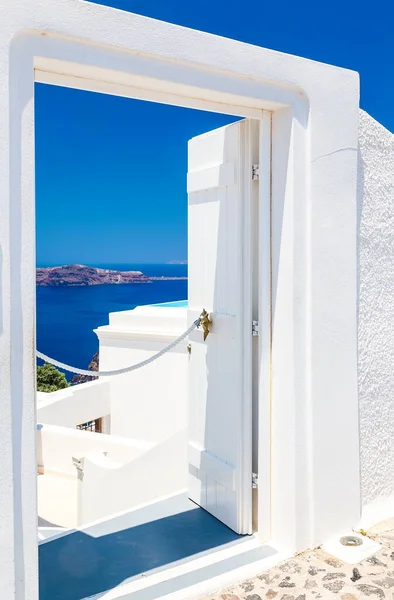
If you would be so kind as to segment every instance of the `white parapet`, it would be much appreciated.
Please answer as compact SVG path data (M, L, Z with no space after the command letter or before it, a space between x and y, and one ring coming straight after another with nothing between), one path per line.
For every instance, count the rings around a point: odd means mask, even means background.
M105 331L127 331L127 333L134 332L135 335L139 334L143 337L148 337L152 336L159 339L163 337L176 337L182 333L187 328L187 311L186 302L176 302L153 305L139 306L132 310L121 311L110 313L109 318L109 326L99 328L96 333L100 334Z
M187 379L189 355L187 349L187 341L183 340L179 345L156 361L142 368L127 374L110 378L111 434L159 442L187 426ZM106 371L120 368L143 361L156 353L183 333L187 327L187 307L157 305L137 307L133 310L111 313L109 317L109 325L96 329L100 345L100 369Z
M142 504L152 502L165 496L174 494L187 489L187 431L183 429L139 455L127 463L122 463L102 454L93 454L87 455L79 460L78 495L78 526L122 511L133 509Z
M89 382L73 386L59 391L49 393L37 392L37 422L51 425L57 425L63 427L75 428L79 425L100 418L108 416L111 412L110 401L110 389L108 380L103 379L95 381Z
M37 425L38 466L38 513L40 518L48 522L65 527L75 527L115 513L134 508L142 503L150 502L185 489L187 484L187 446L185 429L177 432L158 444L108 435L49 425Z
M75 475L75 468L73 464L73 457L94 453L106 453L110 458L119 462L127 462L154 446L151 442L91 432L44 424L39 424L37 428L38 446L38 468L45 473L50 472L62 475Z

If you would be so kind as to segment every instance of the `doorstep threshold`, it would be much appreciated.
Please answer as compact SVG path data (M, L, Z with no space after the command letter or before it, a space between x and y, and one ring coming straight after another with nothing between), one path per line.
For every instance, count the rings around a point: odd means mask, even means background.
M188 499L187 492L183 492L147 503L129 511L125 511L72 530L64 530L39 543L40 561L40 600L47 600L116 600L156 600L160 598L184 600L201 597L214 590L256 575L288 557L281 553L271 544L262 542L255 536L239 536Z
M269 543L262 543L254 536L249 536L240 543L228 545L225 549L207 551L204 556L193 559L184 559L178 563L141 576L105 592L94 595L84 600L157 600L161 598L168 600L195 600L210 594L217 590L242 580L251 578L273 567L291 555L280 551Z

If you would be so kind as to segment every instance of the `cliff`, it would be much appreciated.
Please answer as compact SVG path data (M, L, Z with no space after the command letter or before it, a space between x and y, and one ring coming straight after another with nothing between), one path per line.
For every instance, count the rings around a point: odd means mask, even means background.
M83 383L97 379L97 377L93 375L93 373L99 371L99 350L94 355L87 369L93 372L91 377L84 375L74 375L71 380L71 385L75 385Z
M63 266L36 268L36 284L39 286L80 286L110 284L126 284L151 283L151 279L139 271L121 271L84 266L85 265L67 265Z

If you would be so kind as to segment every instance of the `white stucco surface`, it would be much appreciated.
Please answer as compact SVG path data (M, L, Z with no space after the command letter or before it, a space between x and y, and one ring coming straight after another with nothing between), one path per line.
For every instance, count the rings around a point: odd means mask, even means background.
M188 362L187 341L183 340L178 346L147 366L129 373L109 379L109 391L111 411L111 433L115 435L158 442L166 439L177 431L185 429L187 425ZM141 306L132 310L115 312L109 315L109 325L100 327L96 331L99 339L100 369L107 371L136 364L151 357L179 337L187 328L187 308L176 308Z
M118 436L97 433L45 424L37 427L37 445L38 449L37 464L39 470L45 472L54 472L62 474L75 474L75 468L73 464L73 457L81 457L92 453L107 454L110 459L122 463L129 462L154 447L152 443Z
M132 509L142 504L155 501L163 497L187 490L188 461L187 456L187 430L183 429L125 463L110 459L111 455L96 454L86 455L83 459L83 477L78 478L78 524L84 524L122 511Z
M110 515L185 489L187 485L187 440L186 429L177 432L158 444L139 440L83 431L70 428L44 424L37 427L38 509L39 516L55 524L70 527ZM79 478L77 487L77 470L73 459L79 460L84 473Z
M359 250L359 303L358 307L359 329L359 351L358 355L361 457L361 475L363 522L367 526L394 514L394 136L365 112L360 111L358 192Z
M74 428L81 424L110 415L111 411L110 398L110 381L102 379L84 383L50 393L37 392L37 422L43 424Z

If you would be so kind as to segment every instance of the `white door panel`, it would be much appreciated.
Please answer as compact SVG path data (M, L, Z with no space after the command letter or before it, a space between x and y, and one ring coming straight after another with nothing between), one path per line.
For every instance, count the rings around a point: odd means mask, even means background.
M194 331L189 338L192 345L189 369L189 490L190 498L238 533L250 533L252 516L251 484L252 422L245 422L245 415L251 415L251 394L245 394L245 389L252 389L247 378L251 378L251 369L245 368L244 353L246 344L251 344L251 322L250 327L250 341L245 333L244 311L252 312L244 286L244 269L251 269L245 258L251 255L244 250L250 242L245 231L245 212L250 204L244 194L251 184L245 185L246 178L251 176L251 167L246 160L250 129L259 127L259 121L244 120L190 140L188 150L189 248L189 322L195 321L203 307L211 314L213 323L210 334L204 343L202 331Z

